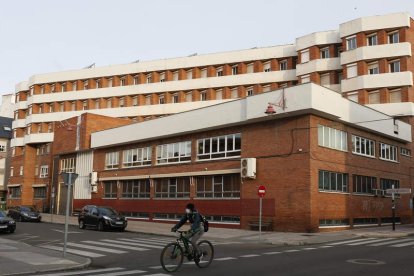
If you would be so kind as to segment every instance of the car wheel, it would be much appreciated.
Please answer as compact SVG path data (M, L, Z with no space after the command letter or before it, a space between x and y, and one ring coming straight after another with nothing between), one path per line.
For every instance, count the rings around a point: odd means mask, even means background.
M101 220L98 224L97 230L100 231L104 231L104 225L102 221Z
M85 229L86 227L83 220L80 220L79 223L79 228L81 229Z
M15 229L11 229L10 228L9 233L14 233L15 231Z

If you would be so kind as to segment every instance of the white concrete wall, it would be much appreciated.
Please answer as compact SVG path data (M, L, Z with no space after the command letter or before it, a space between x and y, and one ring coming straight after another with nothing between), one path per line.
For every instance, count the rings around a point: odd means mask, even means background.
M366 105L369 107L392 116L414 116L414 103L410 102L405 102L401 103L397 103L377 104L372 104Z
M364 75L342 80L341 85L342 92L355 91L361 89L369 89L385 87L389 87L412 86L413 84L413 77L411 71L403 71L405 72L387 73L368 75Z
M337 30L333 30L329 31L317 32L310 34L306 35L298 38L296 38L296 44L295 42L296 50L299 51L308 48L312 46L330 44L341 43L341 39L339 35L339 31Z
M340 58L329 58L325 59L320 59L312 60L308 62L300 64L297 64L296 73L297 76L301 76L313 72L319 72L335 70L340 70L342 69L340 63Z

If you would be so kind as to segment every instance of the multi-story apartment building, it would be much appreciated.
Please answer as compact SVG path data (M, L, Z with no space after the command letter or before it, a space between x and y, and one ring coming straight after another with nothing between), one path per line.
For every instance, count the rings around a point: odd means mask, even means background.
M12 152L13 158L11 167L14 173L9 181L10 204L34 204L34 198L44 199L42 205L44 209L50 208L46 196L52 191L49 170L58 170L53 167L51 145L61 139L53 133L60 127L65 127L65 120L87 112L107 116L127 119L138 122L209 106L299 84L311 82L327 87L360 104L382 104L414 101L413 73L414 22L406 12L387 15L361 18L341 24L337 31L319 32L297 38L294 44L229 52L94 68L38 75L33 76L27 81L16 85L16 106L13 127ZM386 107L375 106L381 110Z
M6 203L7 189L7 184L9 176L10 158L11 157L10 152L10 142L12 135L12 118L0 117L0 210L5 208Z

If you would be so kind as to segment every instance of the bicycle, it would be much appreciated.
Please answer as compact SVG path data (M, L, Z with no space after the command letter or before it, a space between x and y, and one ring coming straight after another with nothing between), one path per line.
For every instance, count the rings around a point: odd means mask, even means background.
M192 259L199 268L204 268L208 267L211 263L214 257L214 247L209 241L205 240L199 241L197 244L200 251L202 255L196 256L194 244L184 235L188 232L186 231L176 231L180 234L176 241L170 243L165 246L161 253L160 259L163 269L168 272L174 272L178 270L181 266L183 262L185 256L190 262Z

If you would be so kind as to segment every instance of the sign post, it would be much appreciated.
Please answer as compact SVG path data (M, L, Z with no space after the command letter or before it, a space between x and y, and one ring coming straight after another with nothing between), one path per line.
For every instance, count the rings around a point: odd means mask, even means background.
M395 189L394 185L392 185L392 189L387 189L386 192L387 194L391 194L392 196L392 230L395 231L395 208L396 210L395 201L395 194L409 194L411 193L411 189L409 188L399 188Z
M259 241L261 241L261 237L262 221L262 200L265 195L266 191L266 190L265 186L260 185L258 189L258 194L260 203L259 204Z
M78 174L74 173L68 173L64 172L63 171L62 176L64 182L67 187L67 196L66 207L65 222L64 239L63 256L65 259L66 255L67 241L68 230L69 210L69 206L71 195L72 186L78 176Z

